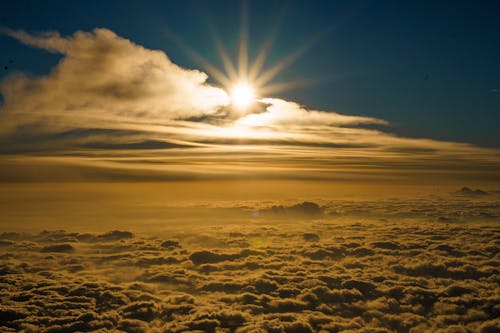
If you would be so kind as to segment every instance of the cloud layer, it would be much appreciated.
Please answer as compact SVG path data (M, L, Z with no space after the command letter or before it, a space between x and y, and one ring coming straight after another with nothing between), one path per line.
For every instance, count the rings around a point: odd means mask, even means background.
M18 167L29 168L30 164L48 170L44 173L50 180L79 179L144 179L145 174L154 179L197 178L243 178L250 174L265 178L331 179L340 177L355 178L351 173L367 177L390 176L388 171L412 177L423 175L439 178L439 170L446 170L450 176L488 179L498 179L499 154L497 150L480 148L468 144L398 137L387 132L388 122L384 120L308 109L293 102L275 98L262 98L247 111L235 110L226 91L207 83L208 75L198 70L188 70L175 65L163 51L146 49L106 29L96 29L91 32L78 31L65 38L54 32L32 35L25 32L3 29L3 33L28 45L62 55L60 61L46 76L32 77L22 74L11 75L2 81L0 88L4 101L0 112L1 167L11 180L34 180L33 171L17 172ZM67 169L75 170L72 175L67 175Z
M216 210L206 216L212 216L209 225L189 224L189 217L182 220L184 228L171 228L164 224L159 228L133 232L123 231L96 232L46 231L38 233L7 232L0 234L0 319L0 331L5 332L65 332L69 331L132 332L345 332L492 332L500 330L498 285L499 237L498 218L479 218L478 210L499 214L498 203L449 198L396 201L334 202L321 206L309 203L282 206L284 213L268 207L249 224L220 222ZM427 218L432 214L453 214L459 205L456 200L461 202L462 218L453 222Z

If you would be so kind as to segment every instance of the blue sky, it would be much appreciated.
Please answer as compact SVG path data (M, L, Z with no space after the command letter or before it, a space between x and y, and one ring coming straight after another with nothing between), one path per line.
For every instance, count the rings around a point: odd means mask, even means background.
M500 3L493 1L416 1L412 3L395 1L249 1L248 8L250 55L255 54L272 29L279 26L279 33L266 63L269 67L309 42L315 36L322 34L321 38L272 81L312 79L315 83L280 93L273 97L285 98L305 105L309 108L385 119L392 123L389 131L409 137L422 137L471 143L500 148L500 132L497 127L500 120L500 46L498 42ZM122 1L76 1L68 2L4 1L0 6L0 25L30 32L56 30L66 36L78 30L89 31L97 27L103 27L150 49L161 49L178 65L188 68L202 68L170 38L172 32L205 58L221 67L208 27L212 24L227 49L236 49L240 33L241 3L237 1L160 1L156 2ZM0 62L3 76L20 71L38 75L48 73L61 56L24 45L6 36L0 36Z

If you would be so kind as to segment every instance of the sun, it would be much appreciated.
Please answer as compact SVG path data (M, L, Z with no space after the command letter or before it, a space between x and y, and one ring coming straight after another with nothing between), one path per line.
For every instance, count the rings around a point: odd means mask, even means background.
M230 97L232 106L236 109L243 111L250 107L252 103L264 97L270 97L274 94L297 88L314 83L316 80L302 78L289 81L273 82L276 77L299 58L303 53L316 44L323 34L317 34L312 36L299 47L274 64L267 64L268 56L277 37L278 25L273 28L266 39L255 53L255 58L249 59L248 15L245 4L241 14L241 29L238 41L239 45L235 60L218 35L211 26L211 36L223 68L219 68L197 52L184 41L177 36L172 36L174 41L198 64L216 81L218 86L226 91Z
M254 101L255 97L254 90L249 84L240 82L233 86L231 90L231 95L232 103L239 109L245 109Z

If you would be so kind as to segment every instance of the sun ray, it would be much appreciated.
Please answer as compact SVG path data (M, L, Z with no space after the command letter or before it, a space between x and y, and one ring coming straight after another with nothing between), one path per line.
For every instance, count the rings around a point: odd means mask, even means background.
M224 44L221 39L219 34L213 21L207 14L208 13L198 10L196 12L199 16L201 21L205 24L206 28L208 31L208 35L214 43L217 53L219 57L222 62L223 68L225 72L225 76L232 82L236 81L238 78L236 66L232 60L230 55ZM203 59L204 63L209 63L204 59ZM208 65L211 66L210 62ZM227 84L224 85L227 87Z
M210 37L216 50L222 65L222 70L215 66L191 47L183 40L167 29L167 35L172 40L199 65L232 96L234 107L242 110L247 108L247 102L241 103L235 101L235 94L239 101L241 96L250 96L249 100L253 101L270 94L274 94L314 84L319 80L315 79L300 79L275 83L270 83L276 76L293 63L320 40L331 29L327 29L312 36L301 46L270 68L263 70L265 64L280 31L286 11L282 11L275 20L275 24L259 49L255 58L250 63L249 54L249 36L248 5L247 1L242 1L240 17L240 34L237 46L237 61L232 61L230 54L224 45L214 25L209 18L205 17ZM246 86L249 92L239 93L234 93L236 87Z
M219 56L222 61L222 64L230 80L234 81L238 79L238 75L237 70L230 57L229 53L222 42L214 26L209 23L210 35L215 45L217 52Z
M320 81L319 79L308 78L308 79L304 78L302 79L294 80L290 81L274 83L275 84L269 84L264 86L259 89L259 92L263 95L273 94L291 90L303 87L312 85Z
M269 69L265 71L254 81L257 86L263 86L270 81L286 68L292 64L301 56L318 42L329 30L326 30L315 35L311 37L308 41L303 44L303 46L297 49L275 65Z
M248 70L248 11L247 2L243 1L242 5L241 14L241 20L239 48L238 63L239 76L240 80L247 80Z
M283 11L278 17L276 23L266 39L260 48L257 55L255 59L250 67L248 77L249 81L255 81L261 71L266 60L278 35L278 34L281 29L285 14Z
M203 68L218 82L225 87L229 87L232 83L230 78L193 49L183 40L174 33L172 31L166 30L167 36L172 40L186 53L196 62Z
M229 77L232 81L237 79L238 76L237 71L234 65L231 60L229 55L227 51L220 40L218 39L217 38L216 45L216 46L218 53L222 60L225 71L227 72Z

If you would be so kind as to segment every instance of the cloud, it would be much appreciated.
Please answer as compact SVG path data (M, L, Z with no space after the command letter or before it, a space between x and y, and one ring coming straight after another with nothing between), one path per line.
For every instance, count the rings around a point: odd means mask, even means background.
M48 75L37 78L30 78L24 75L13 76L4 81L0 87L4 100L3 111L12 116L17 115L22 117L25 122L40 122L44 125L64 127L86 127L94 122L118 119L131 121L141 118L159 122L174 119L181 119L214 113L219 108L228 104L228 96L223 90L206 84L207 74L196 70L186 70L172 63L162 51L149 50L118 36L108 29L96 29L91 32L79 31L68 37L62 37L56 32L31 35L22 31L5 30L4 33L28 45L61 54L63 57L59 63Z
M439 206L452 211L464 203L463 198L451 197L437 206L435 198L364 202L336 202L335 206L364 206L374 214L369 218L339 219L325 215L315 221L294 219L271 220L267 223L217 222L216 215L209 225L189 224L189 217L182 221L184 230L162 223L154 228L150 225L134 232L126 231L98 233L57 230L34 233L9 232L0 234L0 240L10 240L0 251L0 281L2 285L0 317L0 331L51 332L79 331L184 332L191 330L245 332L318 332L322 331L391 332L461 331L470 332L498 331L497 309L498 297L490 292L497 287L498 265L498 227L496 222L463 221L451 226L427 220L423 211L411 219L394 217L381 221L376 212L413 207ZM57 247L62 244L71 245L74 251L41 252L42 247ZM221 241L215 249L196 236L201 234ZM252 238L266 236L266 242L252 245ZM360 248L368 250L362 257L351 251ZM236 237L246 240L245 244L230 243ZM464 216L474 216L474 206L469 206L471 211ZM165 234L171 239L164 248Z
M38 77L19 74L8 75L0 84L3 101L0 113L0 181L175 180L260 178L265 179L348 180L424 180L431 183L438 181L498 179L499 150L476 147L471 144L402 137L390 133L391 124L385 120L372 117L345 115L331 111L311 110L297 103L277 98L262 98L247 111L233 110L227 91L207 83L208 77L203 71L183 68L173 63L163 51L147 49L106 29L96 29L91 32L76 31L72 36L62 36L56 32L33 34L3 28L1 32L27 45L61 55L61 60L48 74Z
M458 194L456 195L471 196L481 196L488 195L488 193L482 190L478 189L474 190L468 187L464 187L454 193Z
M75 251L75 250L73 246L69 244L58 244L56 245L52 245L46 246L42 248L42 252L52 252L71 253Z
M284 126L332 126L330 125L340 126L364 124L369 124L388 125L387 121L380 119L366 117L342 115L337 113L307 110L300 106L299 104L275 98L265 98L261 101L268 105L266 112L251 114L245 116L236 121L236 124L263 126L279 125Z
M126 231L113 230L113 231L108 232L97 236L98 239L106 240L109 241L125 239L128 239L133 237L133 233Z
M301 218L308 217L314 218L315 217L320 217L323 213L325 207L320 207L317 203L311 202L302 202L290 206L276 205L266 209L262 209L259 213L265 214L266 215L271 214L276 216L280 216L287 217L293 216Z

